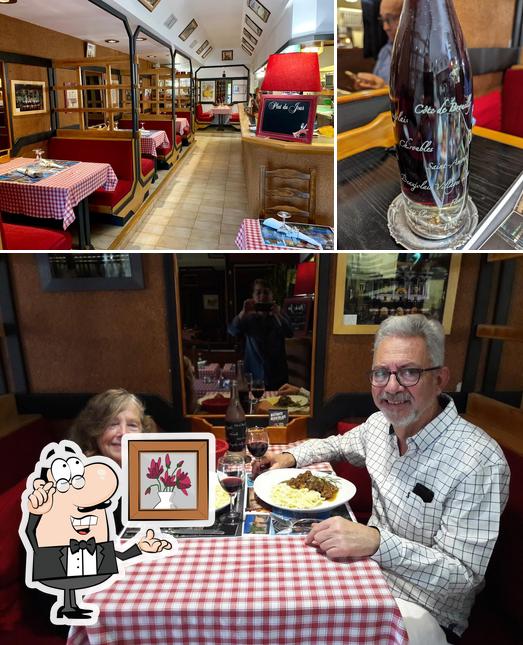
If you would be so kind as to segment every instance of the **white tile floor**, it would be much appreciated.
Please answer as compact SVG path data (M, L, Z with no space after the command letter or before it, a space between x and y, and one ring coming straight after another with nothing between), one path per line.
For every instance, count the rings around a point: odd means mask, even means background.
M193 149L188 151L186 159L182 159L157 200L141 217L139 222L118 243L118 248L147 250L152 249L174 249L231 250L236 249L234 240L242 220L247 217L247 197L241 155L241 140L239 132L221 131L197 131ZM111 244L108 235L108 226L99 231L93 226L93 243L96 248L108 248ZM123 231L115 227L110 227L115 229L113 239Z

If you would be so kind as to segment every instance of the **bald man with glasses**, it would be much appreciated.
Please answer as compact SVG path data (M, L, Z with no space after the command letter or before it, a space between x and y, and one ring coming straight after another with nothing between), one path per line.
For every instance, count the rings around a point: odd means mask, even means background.
M359 90L366 90L379 89L386 86L389 82L392 51L394 41L399 24L400 17L403 5L403 0L382 0L380 6L380 15L378 19L388 37L388 42L384 45L380 51L372 74L362 72L357 74L354 80L354 89Z
M314 525L306 540L307 544L320 550L329 558L369 556L380 565L404 618L411 645L438 645L457 642L464 630L476 595L483 588L485 572L498 534L500 516L507 502L510 472L502 451L495 441L479 428L461 418L451 397L442 393L449 380L449 371L444 362L444 331L440 323L418 314L390 317L382 322L375 337L373 363L369 375L374 403L380 411L346 434L310 440L295 448L267 459L270 468L300 467L323 461L345 461L367 468L372 482L373 509L367 526L338 517L332 517Z

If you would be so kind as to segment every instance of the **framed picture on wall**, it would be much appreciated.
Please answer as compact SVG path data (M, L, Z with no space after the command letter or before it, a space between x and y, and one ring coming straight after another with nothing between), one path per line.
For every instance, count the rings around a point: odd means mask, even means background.
M205 81L201 80L200 83L200 100L204 102L214 102L215 98L215 81Z
M257 40L246 28L243 28L243 35L247 41L248 41L254 46L256 46L258 41Z
M247 15L245 15L245 18L246 24L258 37L261 36L263 31L261 27L260 27Z
M204 53L202 56L204 59L209 55L213 48L211 45Z
M65 109L75 109L79 107L79 103L78 92L76 89L64 89Z
M93 43L87 42L85 48L85 54L86 58L95 58L96 56L96 45Z
M233 50L222 50L221 54L222 56L222 61L228 61L233 60Z
M256 0L247 0L248 7L264 22L267 23L268 19L270 15L270 11L261 3Z
M179 35L179 38L183 41L187 40L187 39L199 25L197 23L193 18L187 25L184 29Z
M206 39L198 49L196 54L201 55L202 53L209 44L209 41L207 40Z
M253 52L248 50L244 43L246 42L244 40L242 44L242 49L251 57Z
M141 258L139 254L119 253L61 254L38 254L37 258L41 284L44 291L56 292L63 291L95 291L144 289L144 282Z
M139 0L140 3L145 6L148 10L152 12L156 7L159 4L160 0Z
M11 80L11 94L13 110L13 115L18 116L28 114L38 114L47 112L46 82L37 81Z
M140 525L144 522L157 522L164 526L209 526L213 524L215 512L210 483L210 469L214 470L215 452L215 437L209 433L159 433L144 434L134 433L126 436L122 443L122 466L128 485L123 487L122 506L122 521L129 526Z
M377 254L352 253L338 255L336 277L333 334L374 334L383 320L388 317L417 313L440 320L447 334L451 331L461 260L459 254L435 253L383 253Z

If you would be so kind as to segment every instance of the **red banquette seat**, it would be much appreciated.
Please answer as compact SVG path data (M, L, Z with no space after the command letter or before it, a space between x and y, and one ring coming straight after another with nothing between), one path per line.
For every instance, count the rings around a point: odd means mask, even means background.
M202 104L197 104L196 109L196 121L199 123L206 123L208 124L212 122L214 118L213 114L210 112L204 112Z
M521 107L523 103L523 68L512 68L505 71L502 90L496 90L480 97L474 99L474 116L476 120L476 125L523 138L523 119Z
M170 119L160 120L154 120L140 119L140 124L143 123L146 130L164 130L169 140L169 145L157 147L157 154L159 159L166 159L170 157L173 151L173 124ZM130 120L123 119L119 121L119 128L124 129L132 129L132 121ZM176 144L181 146L181 138L176 134ZM142 174L145 174L144 169L142 163Z
M30 226L5 223L0 218L0 237L3 250L68 250L72 249L72 235L67 231L47 229L36 226Z
M89 198L89 204L90 210L105 213L118 212L120 206L132 192L134 183L134 166L132 140L75 139L71 138L53 138L48 141L48 157L54 159L65 159L92 162L109 163L118 178L118 182L114 191L107 191L101 188L95 191Z

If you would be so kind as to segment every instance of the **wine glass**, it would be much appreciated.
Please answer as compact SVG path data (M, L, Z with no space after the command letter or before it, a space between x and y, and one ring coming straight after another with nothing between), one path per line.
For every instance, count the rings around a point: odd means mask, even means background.
M44 149L40 148L37 148L32 150L35 154L36 163L39 164L41 163L43 157L44 151L45 153Z
M249 394L248 405L249 409L249 413L252 414L253 410L253 406L252 401L250 394L252 390L253 377L252 373L248 372L245 372L245 377L247 384ZM247 413L247 410L244 411Z
M287 231L289 227L287 225L285 221L291 217L290 213L282 210L277 212L277 216L282 220L282 224L279 228L280 231Z
M144 122L145 121L141 121L140 124L140 129L141 131L145 131Z
M267 452L269 444L269 438L267 428L257 427L252 427L247 430L246 439L246 444L248 450L254 458L254 462L252 464L252 472L256 473L255 465L257 460L259 461L265 454ZM256 474L250 476L253 480L256 476Z
M241 517L240 513L234 510L234 506L237 494L241 489L243 485L245 475L244 452L238 453L229 452L219 459L217 466L217 475L221 486L230 496L230 506L229 513L222 518L222 524L235 525L240 521Z
M252 405L254 412L262 397L265 391L265 386L264 379L257 378L253 379L251 389L252 396L254 397L253 406Z

